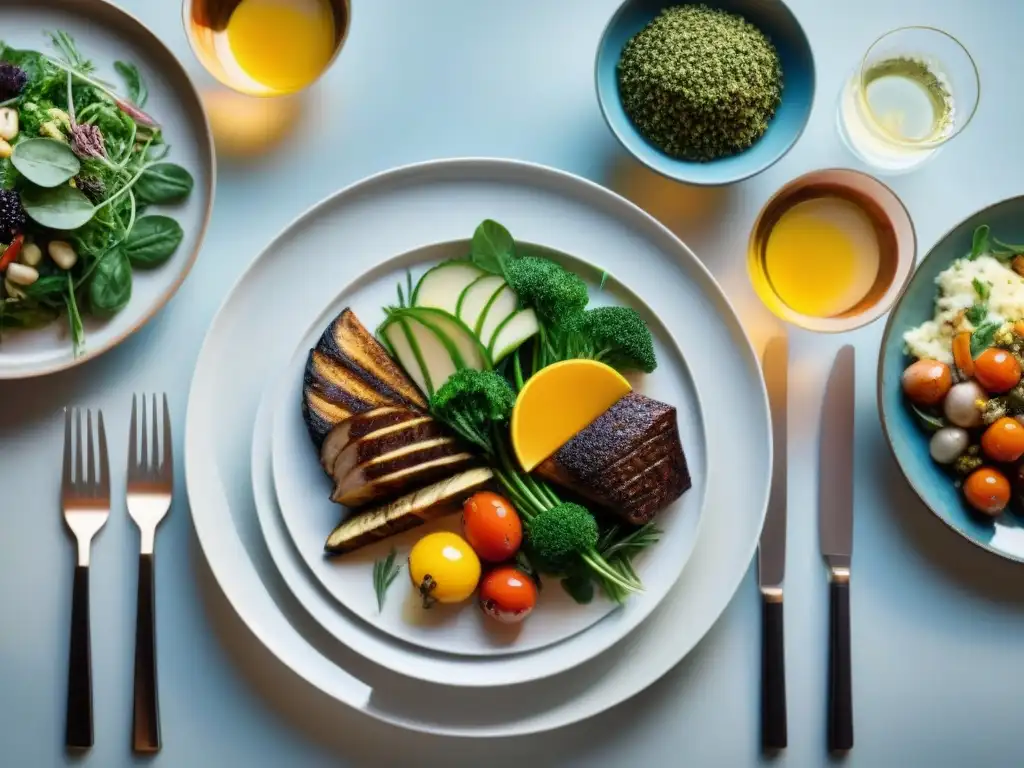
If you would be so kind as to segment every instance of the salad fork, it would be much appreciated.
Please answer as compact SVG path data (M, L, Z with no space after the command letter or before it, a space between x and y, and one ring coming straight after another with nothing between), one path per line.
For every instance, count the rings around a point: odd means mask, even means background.
M146 396L133 397L129 440L127 482L127 507L140 532L140 545L133 704L133 751L151 753L159 751L161 747L155 640L155 590L154 545L156 528L170 509L173 483L173 458L169 410L166 394L164 394L162 413L162 442L158 434L157 397L152 395L152 415L148 418ZM141 398L141 421L138 416L138 402Z
M94 435L91 409L86 412L85 442L88 454L83 458L82 410L65 408L65 424L61 500L65 522L77 540L77 561L74 575L66 713L66 746L75 749L87 749L93 745L92 695L89 606L89 573L91 540L106 522L110 513L110 481L107 449L102 412L97 410L97 428Z

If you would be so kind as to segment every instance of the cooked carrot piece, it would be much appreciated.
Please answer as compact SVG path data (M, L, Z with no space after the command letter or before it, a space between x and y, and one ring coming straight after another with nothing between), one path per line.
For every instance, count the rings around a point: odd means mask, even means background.
M952 346L954 361L957 367L965 377L969 377L973 376L974 370L974 363L970 349L971 332L964 331L956 334L953 339Z

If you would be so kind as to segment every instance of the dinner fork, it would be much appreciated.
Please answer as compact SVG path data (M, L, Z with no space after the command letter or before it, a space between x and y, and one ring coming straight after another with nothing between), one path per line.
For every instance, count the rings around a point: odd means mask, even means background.
M65 409L65 424L61 500L65 522L77 540L77 562L74 575L66 710L66 747L85 750L93 745L92 695L89 606L89 573L91 540L106 522L110 513L110 481L107 449L102 412L97 410L97 429L94 435L91 409L86 412L85 441L87 448L83 469L83 434L81 409Z
M162 442L158 434L157 396L152 396L151 417L147 416L146 396L133 398L130 426L127 479L127 507L140 532L140 545L133 704L133 751L151 753L159 751L161 747L155 640L155 590L154 545L156 528L168 512L172 497L173 475L173 458L169 410L166 394L163 395L162 422ZM141 399L141 420L137 402Z

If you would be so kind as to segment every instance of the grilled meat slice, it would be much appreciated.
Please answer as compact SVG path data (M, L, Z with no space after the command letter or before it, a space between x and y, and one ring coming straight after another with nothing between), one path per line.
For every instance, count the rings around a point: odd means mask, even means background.
M457 444L452 438L441 438L438 442L419 452L407 453L389 458L385 461L367 464L357 467L336 483L331 499L336 502L352 508L371 503L381 503L468 468L476 460L472 454L457 451Z
M452 438L445 438L441 424L428 416L422 416L411 420L387 427L352 441L340 452L329 474L337 481L341 481L350 472L358 467L380 462L398 452L405 452L424 443L433 441L437 444L451 447L451 453L461 452ZM434 440L442 438L448 442L441 444Z
M329 535L324 550L331 555L343 554L420 525L427 521L458 512L464 500L473 493L485 487L493 479L493 473L488 468L476 468L454 474L381 507L349 516Z
M416 411L425 411L427 402L388 354L385 349L359 321L351 310L346 308L322 334L315 348L310 351L304 374L302 412L314 444L320 447L331 429L351 416L382 407L401 407Z
M628 522L639 525L647 522L690 487L691 481L678 432L676 408L631 391L536 468L539 475L625 518Z
M403 404L413 409L426 410L427 404L425 398L380 343L362 324L350 309L346 308L324 332L317 344L318 349L359 375L373 388L394 404Z
M403 407L387 406L374 409L351 417L336 425L327 435L321 447L321 463L327 473L331 473L336 459L349 442L379 430L410 420L423 417L418 413Z

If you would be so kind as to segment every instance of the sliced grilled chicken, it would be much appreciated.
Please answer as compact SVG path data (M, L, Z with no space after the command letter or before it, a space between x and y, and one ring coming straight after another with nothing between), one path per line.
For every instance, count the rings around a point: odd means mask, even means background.
M312 441L321 448L326 436L335 426L354 415L383 407L400 407L415 411L426 410L426 402L415 386L388 355L385 349L359 321L351 310L346 308L322 334L315 348L310 351L304 373L302 410Z
M446 443L437 443L432 439L444 437L442 425L430 417L424 416L387 427L352 441L340 452L331 469L331 476L337 481L343 480L347 474L360 466L383 462L396 455L412 455L409 449L423 445L425 441L433 441L431 445L442 445L450 448L450 453L460 452L453 438L446 438Z
M370 503L379 503L392 499L445 477L469 468L476 458L471 453L444 454L442 448L442 455L428 460L403 466L401 457L395 466L402 467L386 474L378 474L381 465L363 465L348 473L335 487L331 500L346 506L355 507Z
M538 474L623 517L630 523L643 524L692 486L678 431L676 408L631 391L537 467Z
M384 506L352 515L345 520L329 535L324 550L331 555L343 554L420 525L427 521L458 512L466 498L487 485L493 479L493 473L488 468L477 468L460 472L400 498Z
M321 464L330 475L338 455L350 441L396 424L418 418L423 418L421 414L406 408L397 406L387 406L377 408L353 416L336 425L327 435L321 447Z
M405 405L414 409L426 410L427 404L423 395L390 356L381 344L362 324L351 310L346 308L324 332L316 348L363 378L367 384L380 393L391 403Z

